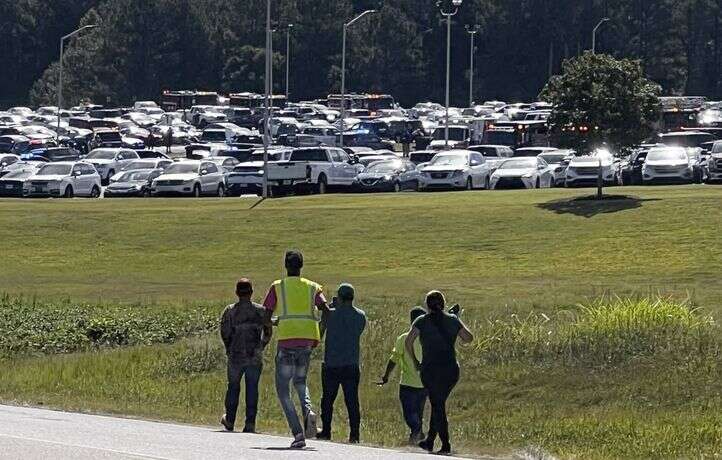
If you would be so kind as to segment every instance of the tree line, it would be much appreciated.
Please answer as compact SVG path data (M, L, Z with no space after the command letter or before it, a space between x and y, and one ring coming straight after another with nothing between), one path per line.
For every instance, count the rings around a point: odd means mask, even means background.
M86 100L117 105L140 99L158 99L163 89L200 89L224 91L263 91L266 0L0 0L0 41L0 104L54 104L55 98L60 37L85 24L100 24L99 28L69 40L66 44L64 90L66 105ZM662 87L663 94L690 94L722 99L722 0L465 0L452 24L452 103L466 105L468 90L470 39L464 27L479 26L476 37L474 90L477 100L534 100L551 75L560 73L563 61L591 49L592 29L603 16L610 19L598 31L597 51L621 58L640 59L646 75ZM340 89L342 24L364 9L374 8L379 11L349 28L347 55L347 90L389 93L406 105L423 100L443 101L447 31L436 0L273 0L274 36L274 92L285 92L286 25L291 24L291 98L295 100L316 98Z

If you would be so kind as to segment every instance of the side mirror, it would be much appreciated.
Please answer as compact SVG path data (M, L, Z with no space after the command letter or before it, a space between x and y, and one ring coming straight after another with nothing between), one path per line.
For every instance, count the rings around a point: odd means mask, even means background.
M205 169L204 169L200 171L200 175L203 176L208 174L208 171Z
M75 176L79 176L81 175L81 171L77 170L75 171L73 171L72 175Z

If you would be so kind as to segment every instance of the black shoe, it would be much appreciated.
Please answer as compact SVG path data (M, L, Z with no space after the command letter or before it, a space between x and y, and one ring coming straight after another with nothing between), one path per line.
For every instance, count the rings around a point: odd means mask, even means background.
M247 424L243 429L242 433L254 434L256 433L255 429L255 425L249 424Z
M428 452L432 452L433 450L433 442L429 442L429 440L425 440L418 443L418 447Z
M450 444L446 444L448 445L442 445L441 449L436 453L439 455L451 455L451 449L452 451Z
M350 436L349 439L349 443L352 444L359 444L360 442L360 437L358 436Z
M226 414L224 414L221 419L220 423L223 425L227 432L228 431L230 432L234 431L234 425L227 422Z
M330 441L331 439L331 433L324 430L319 430L316 435L316 439Z

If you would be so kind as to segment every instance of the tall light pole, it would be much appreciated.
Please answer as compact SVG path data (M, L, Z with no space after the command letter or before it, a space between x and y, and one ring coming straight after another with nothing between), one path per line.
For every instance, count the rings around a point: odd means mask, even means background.
M265 61L265 76L264 81L265 87L264 106L265 110L263 123L264 125L263 146L264 144L263 159L264 164L263 169L263 191L262 196L264 199L268 197L268 152L270 140L269 131L270 100L271 64L271 0L266 0L267 5L266 18L266 38Z
M290 66L291 52L290 43L291 29L295 26L292 24L287 24L286 57L286 82L285 80L286 85L285 89L286 103L289 99L289 90L290 70Z
M448 149L449 131L449 126L450 82L450 63L451 41L451 17L457 14L463 0L452 0L453 11L445 11L441 5L441 1L437 2L437 7L439 7L441 13L447 20L447 41L446 76L445 107L445 148Z
M475 50L474 46L475 36L479 29L478 25L474 25L473 27L466 26L467 30L470 36L470 66L469 89L469 107L473 106L473 94L474 72L474 58Z
M100 27L94 24L84 26L60 38L60 48L59 71L57 87L56 91L57 95L57 104L58 108L57 121L57 128L56 139L59 138L60 133L61 113L61 109L63 101L62 99L63 81L63 68L64 46L64 41L86 30Z
M345 102L346 98L345 81L346 55L346 45L347 29L354 23L366 15L375 13L377 11L372 9L373 10L366 10L351 20L343 25L342 48L342 58L341 81L341 116L340 129L341 133L340 138L340 146L344 147L344 127L345 109L346 111Z
M608 18L604 18L600 20L598 24L594 27L592 35L592 54L596 54L596 38L597 30L606 22L610 21L610 19Z

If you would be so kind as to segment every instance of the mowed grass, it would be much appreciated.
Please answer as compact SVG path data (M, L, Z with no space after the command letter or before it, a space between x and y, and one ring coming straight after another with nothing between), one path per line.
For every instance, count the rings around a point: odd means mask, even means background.
M241 275L255 279L259 301L267 284L282 274L282 253L288 248L300 248L307 258L305 275L326 285L329 292L341 280L356 284L359 305L368 311L370 322L363 346L363 438L368 443L399 447L406 436L393 385L379 389L373 384L384 367L393 339L408 326L407 312L431 287L444 289L450 301L464 305L464 317L480 338L474 346L459 349L464 372L451 404L453 436L461 453L503 454L536 446L563 458L657 458L713 456L722 454L722 376L719 349L720 332L713 319L722 314L722 246L718 242L722 220L722 188L691 186L609 189L633 198L600 202L569 201L592 191L568 190L309 197L269 201L251 210L251 200L144 200L0 201L1 290L13 295L89 303L115 311L125 303L182 312L217 308L232 300L233 281ZM9 401L216 425L222 409L224 359L216 333L171 344L130 346L94 352L45 356L19 355L1 362L0 398ZM271 349L264 374L260 426L264 431L288 432L274 394ZM318 405L320 351L312 367L312 393ZM336 439L345 439L344 413L339 400ZM575 305L601 298L608 307L588 311ZM650 308L659 295L673 300ZM615 301L616 296L641 300Z

